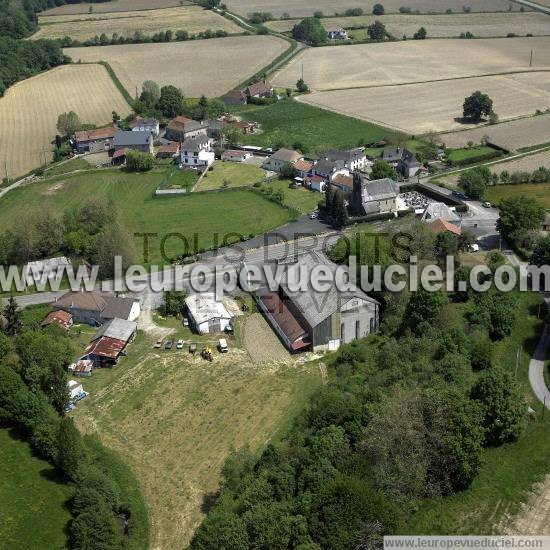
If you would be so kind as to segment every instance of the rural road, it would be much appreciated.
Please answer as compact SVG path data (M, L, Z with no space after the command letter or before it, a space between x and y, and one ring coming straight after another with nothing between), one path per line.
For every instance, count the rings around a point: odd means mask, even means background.
M547 14L550 14L550 7L542 5L539 3L529 0L515 0L517 4L518 3L531 8L535 10L540 11Z
M547 356L547 351L550 345L550 333L546 325L542 334L533 356L529 364L529 380L533 391L540 402L544 404L550 410L550 391L545 381L544 374L545 363ZM546 307L550 307L550 296L545 296Z

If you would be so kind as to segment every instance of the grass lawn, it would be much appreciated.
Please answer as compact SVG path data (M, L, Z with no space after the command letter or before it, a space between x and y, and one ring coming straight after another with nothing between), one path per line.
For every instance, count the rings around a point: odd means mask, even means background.
M518 196L528 196L536 200L545 208L550 209L550 183L545 184L530 184L508 185L500 185L488 187L485 194L486 199L496 204L498 204L501 200Z
M227 182L227 187L240 187L249 186L264 179L266 172L258 166L244 163L216 161L212 166L213 170L206 173L195 191L203 191L219 189L223 187L225 182Z
M395 132L370 123L304 104L291 99L287 99L268 106L249 105L232 107L232 112L240 115L246 120L259 122L262 127L262 133L254 135L244 135L241 140L247 144L274 148L283 145L289 147L300 146L305 154L319 153L331 148L348 148L385 139L389 141L396 141L399 135Z
M490 147L481 145L468 148L449 149L447 153L447 160L454 162L464 162L466 161L474 163L478 158L487 159L488 155L498 156L498 151Z
M316 208L319 202L323 199L324 195L315 191L311 191L303 187L299 187L295 189L291 189L289 186L291 182L290 180L277 180L264 185L266 187L270 187L274 190L282 190L284 194L284 203L289 206L296 208L299 212L304 213L310 212Z
M165 168L155 168L155 171L160 174L164 171L162 178L159 184L159 189L184 189L188 192L190 192L197 181L199 176L199 172L195 170L181 170L172 163Z
M459 535L490 534L496 531L498 524L506 514L514 515L534 483L542 479L548 472L548 458L550 451L550 414L541 419L541 406L532 395L528 380L528 364L542 330L541 322L537 319L538 305L541 299L537 293L521 293L518 316L513 333L496 346L494 362L514 373L516 351L519 345L524 346L518 376L518 381L530 404L537 412L536 418L528 419L526 428L519 441L496 449L487 449L484 453L482 470L468 490L443 499L433 499L422 504L410 523L404 530L407 534L455 534Z
M88 170L91 168L89 163L83 158L78 157L72 159L65 162L61 162L54 165L47 169L44 173L46 177L69 173L78 170Z
M0 429L0 462L2 466L2 475L0 479L0 548L11 549L42 549L46 548L54 550L66 548L67 540L65 529L71 516L65 504L72 494L72 489L59 478L56 471L49 463L34 456L28 443L20 439L16 432L6 429Z
M212 364L187 352L189 339L215 342L218 335L192 336L179 322L172 319L157 319L158 323L177 330L170 338L183 338L187 341L184 350L156 350L152 347L156 337L141 332L128 349L128 355L114 368L95 371L91 378L82 381L90 396L81 402L73 414L80 429L86 433L96 432L105 445L118 451L137 478L151 513L151 548L184 548L204 515L204 504L219 487L221 468L230 451L248 445L252 451L258 451L284 430L321 382L318 365L253 364L246 350L238 348L235 338L228 337L230 352L222 355L216 352Z
M194 239L199 249L214 247L216 233L222 242L225 234L236 232L246 237L259 234L287 223L292 217L293 213L249 190L232 190L221 193L203 194L191 194L183 196L154 197L154 192L165 174L165 170L159 169L146 173L135 174L113 169L107 169L57 177L46 181L22 187L7 194L0 202L0 218L4 227L14 226L18 221L21 212L48 208L60 217L65 209L76 208L90 198L112 201L119 210L121 221L131 233L142 232L156 233L158 237L152 237L149 262L161 262L160 241L168 233L179 233L189 241L191 251L195 248ZM166 253L172 257L186 253L186 247L181 238L173 237L166 241ZM142 239L136 237L138 252L142 251Z

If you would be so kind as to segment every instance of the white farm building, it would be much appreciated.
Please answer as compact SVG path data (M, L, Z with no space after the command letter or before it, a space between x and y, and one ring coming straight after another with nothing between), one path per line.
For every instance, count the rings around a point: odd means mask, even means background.
M217 301L214 293L198 293L187 297L185 301L192 327L200 334L223 332L231 322L232 316L221 301Z

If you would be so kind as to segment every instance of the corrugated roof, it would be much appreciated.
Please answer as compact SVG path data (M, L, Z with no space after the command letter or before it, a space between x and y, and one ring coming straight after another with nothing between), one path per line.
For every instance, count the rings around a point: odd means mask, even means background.
M303 155L294 150L284 149L286 148L281 148L273 154L270 158L276 160L293 163L303 158Z
M137 330L137 323L125 319L115 318L110 320L100 327L91 340L92 341L99 339L97 338L106 337L113 338L127 342L131 339Z
M185 301L186 305L197 324L201 324L209 321L213 319L231 319L232 317L221 301L216 300L214 293L197 293L187 297Z
M112 359L116 359L124 349L126 345L126 342L116 339L104 336L90 343L85 350L84 356L95 355L106 358Z
M41 323L41 327L47 326L54 323L58 324L64 328L68 329L70 326L73 317L71 313L62 310L58 310L49 313Z
M109 139L113 138L115 134L120 130L115 127L109 127L107 128L103 128L81 131L75 133L75 138L77 142L81 142L92 141L96 140Z

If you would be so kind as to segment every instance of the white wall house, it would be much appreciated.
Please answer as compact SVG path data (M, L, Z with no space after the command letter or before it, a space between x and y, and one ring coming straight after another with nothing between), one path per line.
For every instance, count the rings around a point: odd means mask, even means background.
M137 117L130 125L132 131L147 131L154 135L154 136L158 136L160 131L159 121L153 118L145 118Z
M200 167L209 166L215 161L215 154L212 148L213 140L204 136L198 136L194 138L187 139L182 143L180 153L180 165L190 167Z

